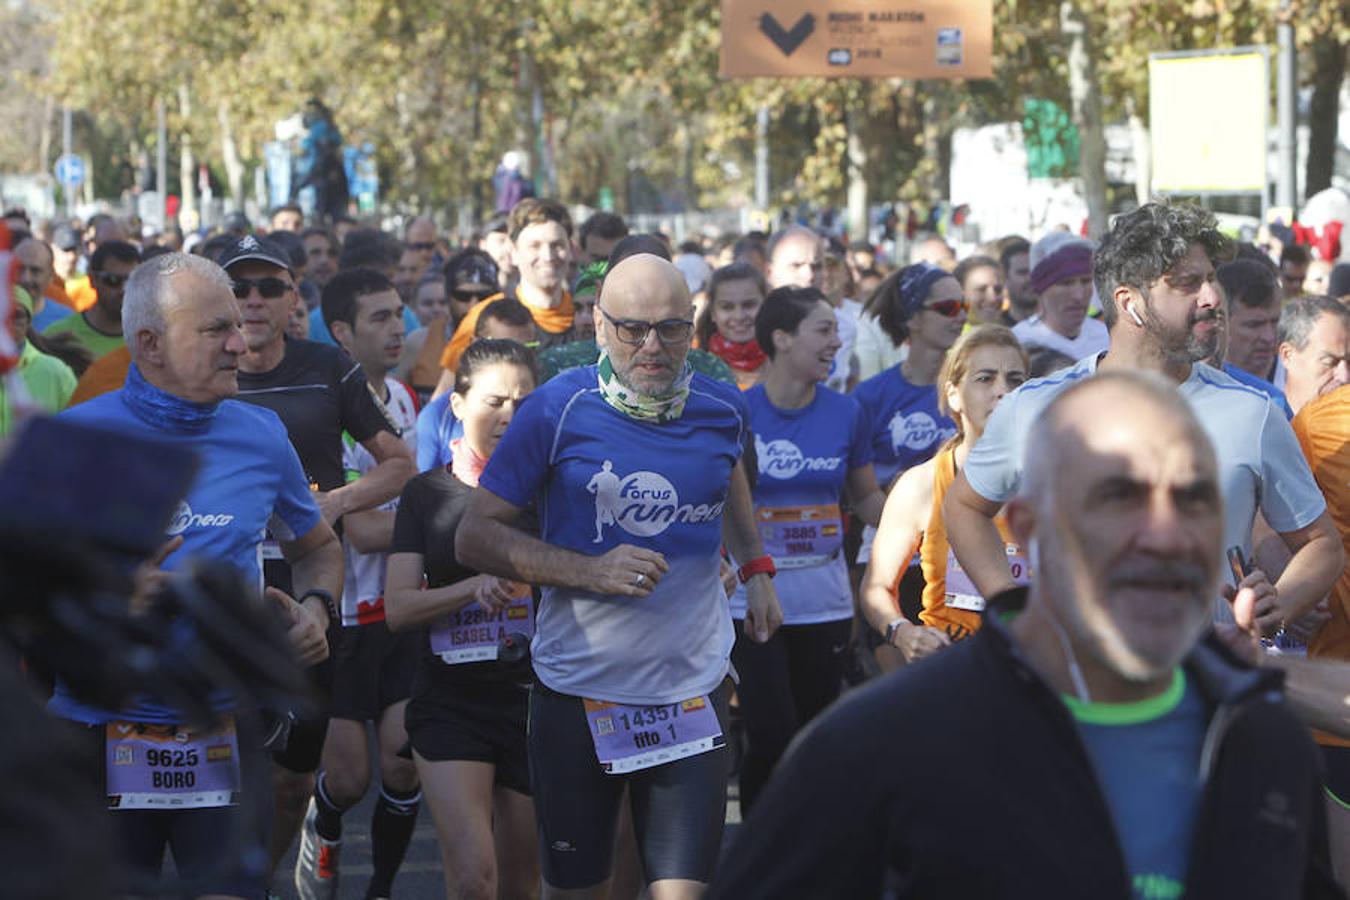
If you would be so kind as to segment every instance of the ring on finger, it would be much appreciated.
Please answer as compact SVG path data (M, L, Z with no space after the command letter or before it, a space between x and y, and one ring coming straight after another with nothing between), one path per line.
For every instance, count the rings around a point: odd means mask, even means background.
M646 582L646 578L645 574L639 573L636 577L633 583L635 587L642 588Z

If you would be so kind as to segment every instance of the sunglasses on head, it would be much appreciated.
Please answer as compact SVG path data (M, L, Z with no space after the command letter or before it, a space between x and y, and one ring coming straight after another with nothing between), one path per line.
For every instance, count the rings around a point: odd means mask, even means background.
M267 277L259 279L234 278L232 287L235 298L242 300L249 296L252 289L256 287L261 297L265 299L275 299L284 295L292 287L289 283L282 279L275 277Z
M456 289L451 292L452 297L457 301L463 303L478 303L499 292L495 290L479 290L481 291Z
M130 275L117 273L101 272L97 272L93 274L99 281L108 286L115 288L124 285Z
M924 306L923 309L934 312L944 317L953 318L968 310L968 303L963 299L956 300L944 300L935 302Z

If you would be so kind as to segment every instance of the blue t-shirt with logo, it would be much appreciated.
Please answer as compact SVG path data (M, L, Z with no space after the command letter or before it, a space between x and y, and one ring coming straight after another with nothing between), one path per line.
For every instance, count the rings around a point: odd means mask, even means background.
M450 442L463 436L463 426L453 413L450 400L452 392L448 392L428 402L418 414L416 425L417 444L416 449L416 459L419 473L447 466L451 461Z
M1063 698L1075 720L1119 836L1135 900L1176 900L1184 896L1192 845L1193 831L1201 797L1200 762L1208 717L1205 702L1182 668L1175 671L1169 688L1157 697L1134 703L1087 703L1069 697Z
M719 577L722 518L732 470L739 460L748 430L749 412L737 388L694 373L683 415L662 425L635 420L608 405L599 392L596 366L565 371L536 390L524 400L480 478L480 486L515 506L537 505L543 541L584 555L599 556L624 543L662 553L670 568L646 598L616 596L545 585L531 651L537 677L552 690L587 698L642 705L673 703L711 692L726 676L733 637L728 601Z
M773 556L778 572L774 582L786 624L806 624L852 618L853 605L845 557L842 551L844 533L840 504L848 472L872 462L871 431L861 406L852 398L818 385L811 403L799 409L780 409L771 403L762 384L745 392L755 443L758 473L753 495L757 521L766 552ZM739 586L732 600L733 619L745 616L745 589Z
M931 458L942 443L956 434L956 424L938 410L936 385L913 385L904 379L900 366L895 366L861 383L852 394L862 406L870 425L874 468L879 482L885 490L900 473Z
M317 527L322 518L296 453L279 418L270 410L239 401L223 400L204 434L187 434L148 424L128 408L120 389L72 408L61 415L81 425L112 431L151 435L172 445L185 446L197 454L200 465L192 486L169 526L165 539L181 534L185 543L165 560L164 569L179 569L195 557L225 562L236 568L247 582L262 589L260 543L268 527L283 540L296 539ZM49 707L55 715L91 724L120 719L137 722L167 724L179 721L172 709L147 697L116 713L80 704L59 685Z

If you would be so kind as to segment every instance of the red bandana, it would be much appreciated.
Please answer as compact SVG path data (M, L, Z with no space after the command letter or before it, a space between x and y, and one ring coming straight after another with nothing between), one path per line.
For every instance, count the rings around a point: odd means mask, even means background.
M754 372L769 359L755 339L742 342L731 342L722 337L720 333L714 332L709 341L708 350L726 362L735 371Z

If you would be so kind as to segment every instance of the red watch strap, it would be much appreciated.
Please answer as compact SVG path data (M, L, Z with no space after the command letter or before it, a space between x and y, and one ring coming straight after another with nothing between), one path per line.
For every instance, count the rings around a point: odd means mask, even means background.
M738 577L741 583L745 583L751 578L759 574L766 574L772 577L776 574L776 567L771 556L766 554L751 560L740 567L738 571Z

